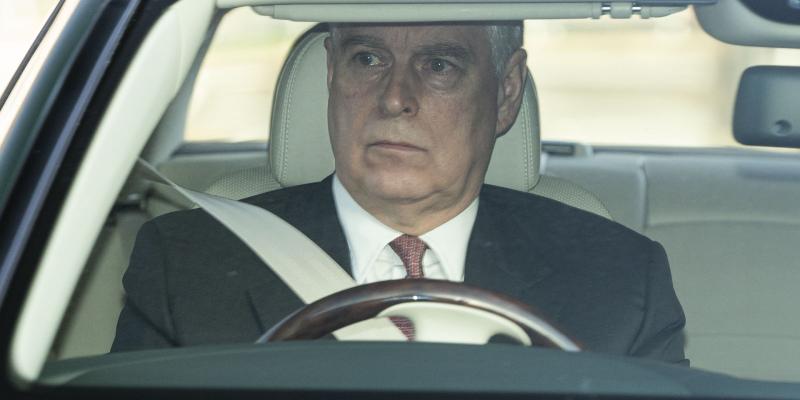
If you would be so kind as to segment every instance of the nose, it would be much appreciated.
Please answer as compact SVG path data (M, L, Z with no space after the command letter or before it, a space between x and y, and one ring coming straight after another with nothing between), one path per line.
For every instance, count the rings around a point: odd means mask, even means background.
M387 78L388 79L380 100L380 107L383 114L387 117L415 116L419 109L419 105L416 94L413 72L406 68L398 68L396 67Z

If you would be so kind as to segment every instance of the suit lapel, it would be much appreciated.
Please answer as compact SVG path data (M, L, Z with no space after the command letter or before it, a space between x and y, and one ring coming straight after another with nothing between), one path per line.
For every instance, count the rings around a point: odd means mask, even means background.
M312 186L308 194L300 201L301 207L291 207L292 212L285 219L306 235L329 255L347 272L352 276L350 263L349 248L336 211L332 190L332 174L319 183Z
M498 200L493 195L491 188L485 188L481 194L479 208L468 247L465 265L465 283L506 294L521 300L528 298L532 287L542 281L552 273L553 269L547 262L547 258L540 255L539 246L542 242L539 237L531 237L530 229L523 229L522 223L535 223L535 221L521 221L514 217L513 203Z

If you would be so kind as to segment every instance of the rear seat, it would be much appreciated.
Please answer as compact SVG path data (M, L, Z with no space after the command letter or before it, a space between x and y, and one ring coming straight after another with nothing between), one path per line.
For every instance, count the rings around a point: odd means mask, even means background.
M800 232L800 213L797 208L800 197L800 159L780 155L727 152L715 154L701 154L689 152L630 153L583 150L581 156L549 156L543 169L545 173L571 180L593 192L607 207L616 220L663 243L670 258L675 286L686 312L688 341L687 353L694 366L744 377L778 380L796 380L800 373L800 324L796 308L800 301L800 247L797 242Z

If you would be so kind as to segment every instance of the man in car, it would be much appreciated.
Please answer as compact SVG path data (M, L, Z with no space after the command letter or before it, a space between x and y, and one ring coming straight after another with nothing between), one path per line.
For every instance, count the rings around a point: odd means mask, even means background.
M329 127L336 168L335 173L321 182L258 195L245 201L272 211L305 233L351 274L358 283L407 278L428 278L458 281L505 293L534 306L589 350L685 363L683 352L684 315L673 289L666 255L660 245L607 219L534 195L483 184L495 140L511 127L520 107L526 74L526 53L522 48L522 23L461 23L457 24L348 24L335 26L326 42L329 97ZM124 282L128 297L118 325L113 351L159 347L252 341L303 303L233 235L205 213L197 210L170 214L151 221L142 228ZM400 326L411 337L414 327Z

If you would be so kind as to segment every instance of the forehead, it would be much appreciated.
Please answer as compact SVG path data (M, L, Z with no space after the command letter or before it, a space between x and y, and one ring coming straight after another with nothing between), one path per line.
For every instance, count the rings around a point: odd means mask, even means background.
M488 41L486 25L467 23L448 23L444 24L351 24L337 25L332 28L334 39L339 45L358 44L366 44L379 45L391 48L412 48L416 46L432 45L445 43L456 44L472 50L477 54L481 54L488 49Z

